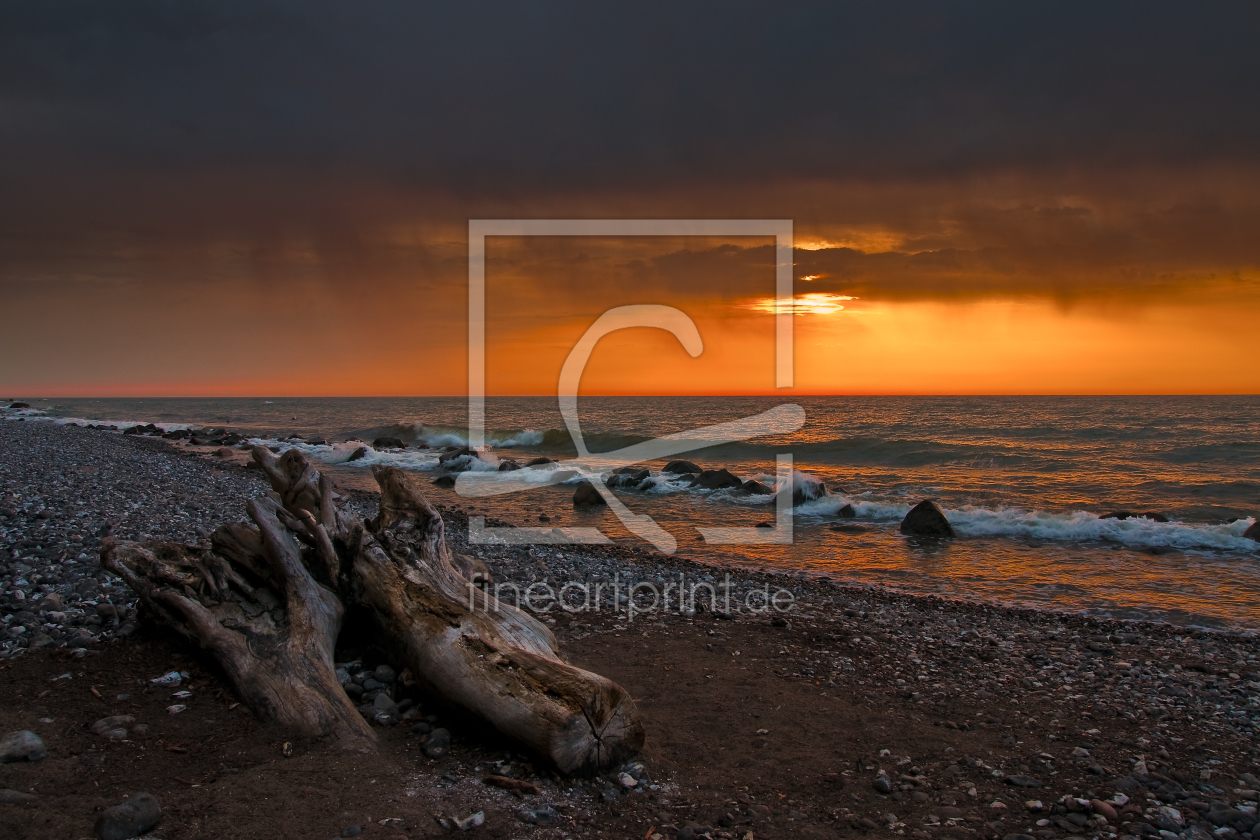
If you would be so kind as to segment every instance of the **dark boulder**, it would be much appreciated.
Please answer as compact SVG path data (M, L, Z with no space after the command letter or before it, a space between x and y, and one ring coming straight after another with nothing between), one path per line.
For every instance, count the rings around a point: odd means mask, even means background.
M846 504L836 512L838 517L845 518L856 518L856 512L851 504Z
M576 489L573 498L573 503L575 507L592 507L605 506L607 503L597 490L589 482L583 481Z
M758 495L770 495L774 492L772 488L760 482L751 479L744 482L741 486L742 489L750 493Z
M663 470L664 472L674 474L699 474L703 472L701 468L692 462L680 459L676 459L667 463Z
M452 488L456 485L456 480L453 476L445 475L434 479L432 483L436 486L444 488Z
M469 469L471 465L471 459L460 464L454 462L466 459L479 458L482 453L467 446L461 446L445 452L439 456L439 464L453 471L463 471Z
M11 409L21 409L30 408L30 404L23 402L12 402L8 407Z
M1244 538L1248 538L1256 541L1260 541L1260 519L1257 519L1257 521L1247 528L1243 535Z
M796 507L811 501L823 498L832 494L823 481L809 475L798 473L793 476L792 483L792 506Z
M369 450L365 447L361 446L356 448L347 460L347 462L351 462L359 460L367 456Z
M641 467L627 466L613 470L607 483L610 488L623 489L639 489L643 483L650 478L650 470Z
M942 537L956 537L955 532L940 508L931 500L924 500L910 510L900 525L900 529L903 534L915 536Z
M502 472L515 471L521 469L521 465L514 460L506 459L500 462L498 469L498 471Z
M742 486L744 482L724 468L719 470L705 470L700 473L694 484L707 489L716 489L737 488Z
M464 445L465 446L453 447L439 455L439 463L445 463L463 457L476 457L479 453L468 446Z
M527 467L534 467L554 463L553 459L546 457L536 457L526 462L524 466Z
M375 449L400 449L407 448L407 444L398 437L381 436L374 439L371 446Z

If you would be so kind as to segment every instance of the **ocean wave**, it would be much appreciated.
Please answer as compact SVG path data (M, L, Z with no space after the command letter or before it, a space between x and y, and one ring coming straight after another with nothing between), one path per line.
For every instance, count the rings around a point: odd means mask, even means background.
M437 448L453 446L466 446L469 442L469 433L466 427L417 423L397 423L361 429L354 432L357 437L370 441L380 437L396 437L412 445L422 444L426 446ZM486 429L485 434L485 444L489 447L506 448L536 446L543 441L544 433L533 429L525 428L510 429Z
M1208 550L1250 554L1260 551L1260 544L1242 535L1256 519L1249 518L1221 524L1170 522L1163 523L1144 518L1105 519L1096 513L1085 511L1061 513L1013 508L992 509L969 505L958 508L941 508L959 535L966 537L1006 537L1068 542L1112 542L1135 548L1166 548L1180 550ZM845 504L852 504L858 520L892 523L900 522L913 505L897 501L868 499L840 494L809 502L793 510L795 515L832 518Z
M76 417L63 417L49 416L46 409L29 408L25 409L5 409L1 417L12 420L19 418L32 421L43 421L62 426L73 425L84 427L91 425L102 427L116 426L120 430L149 424L149 421L103 419L91 419ZM205 427L197 424L170 422L156 422L151 424L165 432L187 430L198 430Z

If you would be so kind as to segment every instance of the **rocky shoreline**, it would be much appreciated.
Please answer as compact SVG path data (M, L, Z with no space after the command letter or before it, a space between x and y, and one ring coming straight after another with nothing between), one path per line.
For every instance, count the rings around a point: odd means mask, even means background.
M1260 647L1255 636L1094 619L846 586L829 579L722 567L690 558L619 546L468 546L466 510L444 509L451 547L487 563L498 585L518 590L587 592L600 585L619 589L599 612L539 608L568 657L629 687L654 726L640 776L586 781L560 799L556 781L518 764L515 776L541 790L529 808L501 805L479 832L564 837L584 811L600 830L652 828L663 837L843 836L855 830L932 837L1160 836L1162 840L1255 837L1257 735L1260 730ZM12 676L40 673L66 659L89 663L129 648L148 649L129 591L96 564L102 538L199 540L218 523L242 520L241 500L264 492L264 480L235 455L147 437L34 422L0 422L0 608L4 623L0 657ZM346 684L387 696L382 731L399 744L416 743L447 723L390 688L388 663L367 656L346 670ZM451 778L422 795L475 803L483 788L457 721L450 753L420 750ZM52 763L63 746L35 712L38 692L17 680L5 725L46 735ZM716 599L651 610L644 599L673 581L713 588ZM0 786L22 792L22 764L0 765ZM783 591L790 610L764 610L764 594ZM371 495L350 491L350 505L372 512ZM90 741L98 713L75 724ZM721 739L702 741L694 730L720 732Z

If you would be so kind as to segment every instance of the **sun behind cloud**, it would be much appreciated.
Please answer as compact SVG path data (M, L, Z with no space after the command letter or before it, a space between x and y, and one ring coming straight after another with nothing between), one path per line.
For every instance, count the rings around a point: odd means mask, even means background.
M771 312L788 311L797 315L827 315L836 313L846 308L839 301L849 301L858 299L852 296L824 293L809 293L795 296L792 300L780 302L776 297L759 299L744 306L755 311Z

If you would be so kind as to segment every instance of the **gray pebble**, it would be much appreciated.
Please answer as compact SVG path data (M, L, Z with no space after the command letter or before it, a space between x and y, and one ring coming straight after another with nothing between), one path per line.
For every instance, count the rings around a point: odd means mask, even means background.
M144 834L157 825L163 814L158 800L149 793L139 793L130 797L126 802L108 809L100 817L95 824L94 833L97 840L127 840Z
M438 759L444 757L449 753L451 740L449 732L443 728L433 729L426 739L423 745L423 749L427 757L434 759Z
M37 762L47 757L47 750L44 743L40 737L31 731L16 731L5 736L0 742L0 763L9 763L21 761Z

